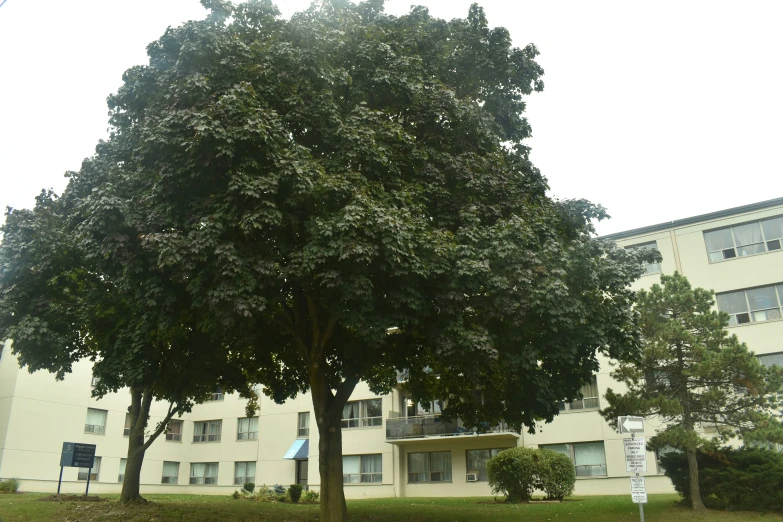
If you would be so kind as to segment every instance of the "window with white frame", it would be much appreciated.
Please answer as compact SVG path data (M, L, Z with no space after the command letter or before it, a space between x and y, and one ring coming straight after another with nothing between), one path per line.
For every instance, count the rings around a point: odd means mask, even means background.
M739 257L743 257L773 251L780 251L783 246L783 216L703 232L707 251L710 262L719 262Z
M494 457L500 452L509 448L498 448L494 449L466 450L467 474L476 474L477 481L488 481L487 462Z
M408 483L437 482L451 482L452 478L452 468L451 451L444 452L420 452L408 454Z
M178 462L164 461L162 469L162 477L161 484L178 484L178 474L180 463Z
M656 240L651 242L650 242L624 247L628 250L639 250L646 249L653 250L657 252L658 250ZM654 274L661 273L661 262L654 262L652 263L644 263L643 265L645 269L645 274Z
M783 367L783 352L777 352L779 353L765 354L761 355L757 355L758 360L765 366L770 367L774 365L778 366Z
M297 436L302 438L309 437L309 426L310 412L299 412L298 415L298 425Z
M256 468L256 462L235 462L234 485L243 485L249 482L255 482Z
M208 421L194 422L194 432L193 441L194 443L207 442L220 442L221 438L222 420L212 420Z
M342 428L348 428L378 426L382 426L382 398L348 402L344 407L342 419Z
M214 401L223 401L224 399L224 395L223 391L221 387L217 386L210 396L207 400L207 402Z
M105 430L107 414L107 410L88 408L85 426L85 433L104 434Z
M125 437L129 437L131 429L131 418L129 413L126 413L125 420L123 435Z
M120 461L119 471L118 478L118 483L123 483L127 460L126 458L121 458Z
M560 411L575 411L589 409L596 409L600 407L599 400L599 395L597 385L597 379L594 375L591 382L583 386L581 390L582 399L578 399L570 403L560 402L559 407Z
M88 468L78 468L77 480L82 481L86 481L90 476L90 481L98 481L100 470L101 461L101 457L94 457L93 465L92 469Z
M541 445L540 448L554 451L568 456L574 464L577 477L602 476L607 476L604 443L602 442L591 442L564 444Z
M167 426L166 431L166 441L175 441L180 442L182 439L183 420L170 420Z
M729 314L729 325L736 325L782 319L781 305L783 301L783 284L773 285L716 294L716 298L718 309Z
M408 393L405 392L400 394L400 399L401 403L400 407L404 417L410 417L433 416L440 415L445 406L445 402L441 400L431 401L422 401L418 400Z
M91 387L94 387L98 385L100 380L99 377L93 376L91 380Z
M359 455L343 456L343 480L344 484L372 483L382 483L382 454L372 454L370 455Z
M191 463L191 466L189 483L194 484L213 485L217 484L218 476L219 463L214 462L212 463Z
M238 418L238 425L237 440L257 440L258 434L258 417L253 417L249 418Z

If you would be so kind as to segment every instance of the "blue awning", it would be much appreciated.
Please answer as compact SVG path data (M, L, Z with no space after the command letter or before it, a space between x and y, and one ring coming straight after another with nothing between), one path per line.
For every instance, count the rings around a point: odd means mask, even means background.
M309 439L296 439L292 445L286 453L283 458L286 459L307 459L309 456Z

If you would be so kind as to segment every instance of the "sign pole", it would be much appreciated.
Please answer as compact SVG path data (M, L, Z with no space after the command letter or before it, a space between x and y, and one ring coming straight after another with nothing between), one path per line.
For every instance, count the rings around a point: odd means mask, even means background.
M91 475L91 471L92 467L90 467L88 471L88 476L86 486L85 497L88 496L89 487L90 483Z
M639 503L640 517L640 522L645 522L644 511L644 507L643 509L644 504L641 502ZM635 440L635 433L631 432L631 438ZM636 472L635 476L639 477L639 473L637 472Z
M60 495L61 485L64 466L61 466L61 470L59 476L57 493L58 497Z

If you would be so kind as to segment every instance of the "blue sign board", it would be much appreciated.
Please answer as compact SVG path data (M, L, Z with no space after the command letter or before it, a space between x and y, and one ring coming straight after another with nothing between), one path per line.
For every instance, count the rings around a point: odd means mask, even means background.
M96 445L91 444L87 444L64 442L61 455L61 460L60 465L66 467L92 468L93 466L96 450Z

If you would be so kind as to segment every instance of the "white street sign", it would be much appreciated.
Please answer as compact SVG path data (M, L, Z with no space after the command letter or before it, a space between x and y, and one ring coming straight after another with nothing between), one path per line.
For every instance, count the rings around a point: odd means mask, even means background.
M645 438L641 437L631 438L623 439L624 443L625 458L626 468L626 472L638 473L647 471L647 464Z
M632 501L635 503L648 503L644 477L638 476L636 477L631 477L631 487Z
M644 417L638 416L620 416L618 419L618 426L621 433L644 433Z

